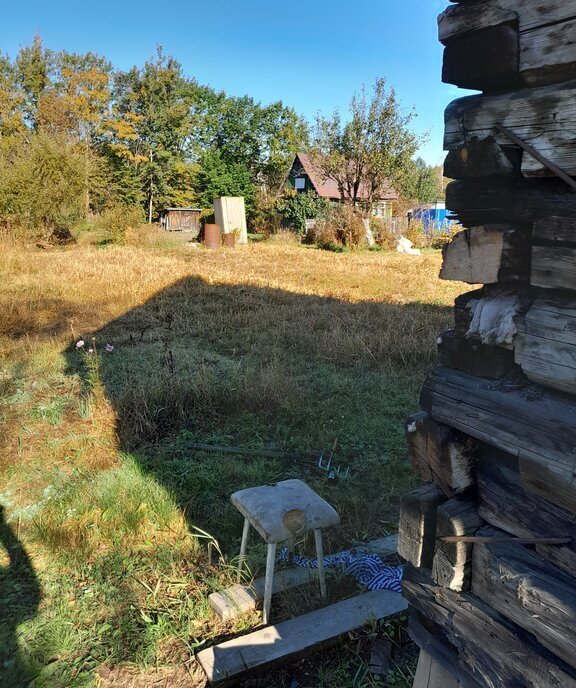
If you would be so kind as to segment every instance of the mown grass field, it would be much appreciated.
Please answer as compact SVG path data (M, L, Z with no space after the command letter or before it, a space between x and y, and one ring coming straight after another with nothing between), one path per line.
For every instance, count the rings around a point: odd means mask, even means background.
M282 242L265 242L234 250L211 251L183 246L104 247L81 246L45 251L0 245L0 505L0 686L36 686L203 686L201 674L189 658L197 647L255 624L255 617L220 625L209 614L207 595L228 584L242 529L241 516L228 504L231 491L294 476L305 480L339 509L343 527L330 535L327 549L334 551L396 530L398 497L414 481L405 457L402 420L417 405L418 388L433 358L437 334L451 323L450 305L462 286L437 280L441 256L436 252L417 257L380 252L333 254ZM311 687L384 686L383 680L367 673L361 649L350 640L336 655L328 653L306 667ZM308 459L284 460L194 451L194 442L277 450L299 455L335 448L335 462L351 468L349 480L331 480ZM252 571L258 570L264 550L255 537L249 552ZM290 685L290 669L261 685ZM409 668L399 666L387 685L401 685ZM391 625L386 632L396 637L401 631ZM291 613L287 602L276 614Z

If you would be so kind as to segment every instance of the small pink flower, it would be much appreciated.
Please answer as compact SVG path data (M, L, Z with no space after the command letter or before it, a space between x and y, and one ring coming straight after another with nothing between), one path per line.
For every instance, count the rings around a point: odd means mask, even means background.
M93 348L89 348L88 351L88 353L93 353L94 351L94 349Z
M75 346L77 347L75 348L80 348L84 346L85 344L84 340L81 339L77 341Z
M105 347L105 351L109 353L110 353L114 350L114 346L110 344L106 344Z

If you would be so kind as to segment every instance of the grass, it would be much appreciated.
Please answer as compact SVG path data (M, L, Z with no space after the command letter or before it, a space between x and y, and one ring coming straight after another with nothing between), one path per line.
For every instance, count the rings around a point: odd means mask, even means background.
M417 392L434 353L436 335L450 323L450 306L461 285L438 281L439 253L415 257L383 252L333 254L294 245L285 240L216 252L144 241L140 246L82 246L45 252L5 244L0 249L0 501L5 506L0 552L0 680L2 686L149 685L166 677L167 685L204 685L191 664L182 676L182 659L207 641L246 629L255 618L219 625L208 613L207 594L229 583L241 533L241 517L228 503L231 491L289 477L301 477L338 508L343 526L327 538L331 551L396 529L398 497L413 481L405 456L402 421L417 406ZM312 665L317 686L380 685L364 671L361 651L339 662L329 655ZM302 459L283 459L201 452L190 448L199 442L287 452ZM306 456L335 448L334 462L351 470L348 480L331 479ZM264 548L254 541L248 561L253 572L261 566ZM87 343L79 350L73 345L81 338ZM208 558L209 549L224 556ZM397 677L409 670L399 664Z

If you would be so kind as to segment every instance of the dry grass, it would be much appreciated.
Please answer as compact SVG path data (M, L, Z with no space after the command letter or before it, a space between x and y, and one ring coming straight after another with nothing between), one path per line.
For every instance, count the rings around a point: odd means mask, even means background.
M415 257L381 252L327 253L281 240L215 252L187 246L160 247L152 234L139 246L77 247L44 251L3 244L0 249L0 494L13 529L31 554L34 567L45 587L46 603L14 617L0 634L0 646L16 648L15 627L20 623L20 658L6 676L34 678L37 686L81 686L106 661L99 680L112 682L117 662L171 664L161 650L173 638L187 651L214 636L237 629L217 627L209 618L206 595L227 580L227 569L207 566L205 549L188 532L191 523L217 535L228 558L236 552L241 522L227 501L232 490L285 477L303 477L338 507L343 516L342 530L334 535L333 547L378 535L394 526L396 500L411 478L405 464L401 420L416 404L417 390L434 351L436 336L450 321L449 307L462 285L438 281L439 253ZM329 447L338 439L338 460L353 467L349 483L329 482L311 466L190 452L190 440L299 451ZM81 336L89 345L95 336L98 356L75 351L74 344ZM17 594L18 584L7 569L1 573ZM264 549L255 547L253 566L257 566ZM103 352L105 342L115 345L113 354Z

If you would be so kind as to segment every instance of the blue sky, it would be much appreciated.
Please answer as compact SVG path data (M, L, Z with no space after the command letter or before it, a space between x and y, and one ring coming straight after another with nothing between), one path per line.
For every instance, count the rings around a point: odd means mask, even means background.
M454 87L443 85L440 80L442 50L436 36L436 17L449 3L445 0L325 0L284 0L281 4L270 0L213 0L209 2L169 0L135 2L130 0L88 2L28 1L24 3L8 3L3 7L0 28L0 50L14 56L20 45L28 45L35 33L40 33L47 47L77 52L94 51L107 57L116 67L125 68L145 62L159 44L181 62L187 75L234 95L248 94L265 103L280 99L311 120L318 111L329 115L335 108L345 109L352 93L379 76L384 76L394 86L403 105L416 110L415 131L429 132L430 140L419 152L432 165L443 160L442 145L443 110L449 101L464 94Z

